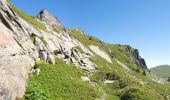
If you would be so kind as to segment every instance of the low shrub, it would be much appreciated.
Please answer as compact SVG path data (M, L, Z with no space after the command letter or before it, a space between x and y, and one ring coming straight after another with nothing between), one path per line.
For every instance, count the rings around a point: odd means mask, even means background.
M85 82L81 80L82 73L78 70L77 70L75 66L66 64L62 61L58 59L56 60L56 64L52 65L47 64L43 63L37 63L36 65L39 69L40 67L40 74L38 75L31 75L29 79L27 87L24 98L26 99L24 100L56 100L60 99L65 100L65 99L74 100L81 100L79 99L88 100L93 100L100 97L100 94L96 87L91 86L90 84Z
M129 87L127 88L122 91L120 96L121 100L163 100L163 98L160 94L155 91L151 89L149 89L145 87Z

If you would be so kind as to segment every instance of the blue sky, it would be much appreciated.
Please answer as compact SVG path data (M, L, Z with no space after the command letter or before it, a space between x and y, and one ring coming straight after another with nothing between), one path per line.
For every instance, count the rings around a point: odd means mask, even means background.
M80 28L84 30L88 34L95 36L104 41L109 43L113 43L128 44L134 47L139 49L141 56L146 60L148 67L152 67L157 65L166 64L170 64L170 5L170 0L11 0L18 8L29 14L34 16L38 14L41 9L46 9L60 19L65 26L70 28Z

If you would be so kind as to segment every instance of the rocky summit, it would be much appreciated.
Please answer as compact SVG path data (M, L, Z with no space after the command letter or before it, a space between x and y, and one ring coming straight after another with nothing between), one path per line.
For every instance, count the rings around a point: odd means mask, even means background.
M153 97L153 100L159 100L164 99L168 100L170 93L170 87L158 83L153 80L147 67L144 59L140 57L138 50L133 48L128 45L112 44L108 44L94 37L87 35L79 29L66 29L59 19L51 14L46 10L42 10L36 17L32 17L17 9L10 1L0 0L0 100L13 100L17 99L40 100L55 100L62 99L81 100L79 99L88 100L100 99L103 100L115 100L119 99L126 100L130 100L134 98L139 99L146 98L142 100L148 100ZM162 89L157 88L157 86L162 87ZM54 87L51 91L49 87ZM42 91L45 91L43 95Z

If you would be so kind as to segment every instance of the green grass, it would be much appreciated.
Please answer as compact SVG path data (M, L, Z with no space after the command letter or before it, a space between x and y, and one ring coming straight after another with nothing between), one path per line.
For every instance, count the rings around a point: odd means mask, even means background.
M70 35L79 41L86 46L93 45L97 45L101 43L102 42L98 39L92 36L87 35L78 30L74 29L70 29L68 30Z
M77 70L75 66L66 64L62 61L58 59L56 64L52 65L50 65L42 63L39 63L35 66L38 66L41 70L40 74L38 76L36 75L31 75L28 84L27 89L25 93L25 100L67 100L93 100L100 97L100 93L98 92L97 88L92 86L88 83L82 81L80 77L83 75L79 70Z
M120 99L123 100L164 100L162 96L158 93L151 89L149 89L145 87L128 87L124 89L123 89L120 94Z
M29 15L18 9L12 4L10 0L6 0L8 1L8 3L16 13L16 14L26 21L32 25L37 29L44 30L42 31L47 31L44 25L36 19L36 17L29 16Z
M128 45L115 45L102 42L96 38L91 37L87 35L83 34L79 31L74 29L70 29L72 30L69 30L71 36L77 39L86 47L88 47L90 45L95 45L99 46L99 48L109 54L110 57L113 63L112 64L107 62L102 58L96 55L91 59L98 67L97 66L98 71L92 74L94 75L90 77L92 81L96 82L101 85L106 92L107 94L107 98L108 100L112 100L114 98L115 100L130 96L129 99L127 97L127 100L134 100L142 99L142 98L147 100L151 99L151 100L159 98L161 100L163 96L165 100L167 95L170 95L170 86L168 85L164 85L154 82L148 77L147 78L146 71L148 70L140 68L141 67L135 64L134 64L129 56L129 54L131 51L132 53L135 49L134 48L130 48L131 49L130 52L129 51ZM108 73L112 73L109 75L113 75L110 77L112 78L116 76L117 77L118 75L119 79L114 79L115 82L113 84L107 85L102 85L102 83L105 79L106 81L106 76ZM128 72L121 66L116 63L115 58L117 59L124 64L128 66L131 70L132 71ZM132 87L136 87L137 88L137 92L135 92L129 93L130 90L134 88ZM146 83L144 87L141 83L140 85L140 80L141 80ZM150 95L144 95L145 93ZM121 93L118 92L122 91ZM132 78L135 77L137 78ZM124 94L123 92L124 90Z
M99 91L99 87L102 87L103 89L107 94L106 99L109 100L117 100L126 98L128 100L157 100L157 99L161 100L164 98L166 100L166 96L170 95L170 86L168 85L162 85L158 83L154 82L149 78L148 79L147 75L143 73L148 70L146 70L142 69L138 66L132 62L128 55L127 46L128 45L113 45L102 42L95 38L90 38L89 36L82 34L78 32L78 34L74 32L70 35L82 42L84 46L88 47L88 45L95 45L99 46L99 48L109 54L110 57L113 63L106 62L104 59L99 56L95 55L90 59L93 62L98 66L96 72L94 72L92 76L90 76L91 81L98 83L98 87L92 87L85 83L81 81L80 76L83 74L73 66L71 65L66 65L60 62L57 63L59 64L52 65L40 64L39 67L40 67L42 71L41 70L40 76L31 76L28 87L27 88L27 96L29 93L28 91L30 86L31 88L36 87L40 87L37 89L32 89L38 91L39 91L40 96L44 96L42 98L52 99L53 100L55 96L56 97L60 99L65 99L67 98L75 100L81 99L86 100L87 98L91 100L96 99L94 98L99 98L101 95ZM116 58L121 62L127 65L132 70L129 72L121 66L120 65L116 63L115 58ZM108 79L114 80L114 83L109 85L103 85L103 82ZM62 84L66 84L67 87L70 89L65 91L62 89L66 86L58 83L55 79L60 80ZM51 88L54 88L50 90L50 88L46 88L44 87L49 87L54 84L55 82L56 86ZM145 85L141 85L139 80L143 80L141 81L148 83ZM67 75L69 76L59 75L62 73L69 74ZM78 90L80 90L78 96L75 96L76 95ZM70 76L75 78L72 80L69 79ZM62 79L66 79L67 81L63 83ZM56 92L57 90L58 89L62 90L60 92ZM47 81L51 83L47 84L49 83L42 83L45 81L46 82ZM72 91L73 93L68 92L66 91ZM81 48L77 47L75 48L79 49ZM50 71L49 68L53 68ZM52 78L48 78L49 75ZM58 67L61 65L63 67ZM132 78L135 76L137 78ZM75 84L75 81L79 81L77 82ZM75 31L77 32L77 30L73 30ZM74 96L75 98L71 98ZM82 52L84 51L79 50ZM68 69L66 68L69 67ZM53 74L51 73L54 72ZM39 84L38 86L36 85ZM44 84L46 85L41 85ZM43 87L42 89L40 88ZM132 92L135 91L137 92ZM55 92L56 94L53 93ZM92 94L94 95L89 95Z
M112 75L110 79L114 79L112 80L116 81L112 84L104 86L102 85L107 94L107 99L110 100L113 98L116 100L118 100L126 97L127 100L162 100L164 96L164 99L166 100L166 96L169 95L170 95L170 85L164 85L154 82L144 74L143 74L145 70L139 69L139 72L135 70L130 70L132 71L128 72L119 65L114 62L114 59L112 59L113 63L112 64L105 62L102 58L98 56L94 56L91 60L97 64L98 66L98 71L93 74L93 76L91 76L91 80L92 80L99 83L97 84L101 84L101 80L102 81L106 80L106 77L105 77L109 72L111 76ZM129 93L129 90L127 90L134 87L135 87L139 90L136 92ZM140 84L139 80L135 80L137 79L141 79L143 81L148 83L144 86ZM133 78L131 78L135 75L136 79ZM145 95L145 94L149 94L150 95ZM120 61L122 61L123 62L121 58ZM127 77L127 76L131 76L131 77ZM123 91L120 93L118 92ZM117 76L116 77L116 78L113 77ZM117 69L117 73L116 71ZM128 97L129 95L129 99ZM117 78L118 77L120 78Z

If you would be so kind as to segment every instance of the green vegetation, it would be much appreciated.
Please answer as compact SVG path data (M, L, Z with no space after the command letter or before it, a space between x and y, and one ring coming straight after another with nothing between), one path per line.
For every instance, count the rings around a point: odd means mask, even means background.
M7 0L9 4L16 13L16 14L26 21L32 25L37 29L44 30L42 31L47 31L44 25L36 19L36 17L29 16L29 15L18 9L9 1L11 0Z
M119 95L120 95L120 99L123 100L163 100L163 97L162 96L151 89L149 89L145 87L129 87L131 88L128 87L124 89L123 89Z
M161 77L170 77L170 66L168 65L162 65L160 66L154 67L150 69L150 70L156 74Z
M69 30L70 35L82 42L85 47L87 47L90 45L97 45L102 50L109 54L112 61L112 63L107 62L102 58L100 56L94 55L90 60L95 63L98 67L96 72L95 72L89 77L92 82L96 82L99 86L93 87L88 83L82 82L80 77L84 75L82 74L87 72L85 71L80 71L73 66L74 65L68 64L68 65L58 59L56 65L50 65L42 63L37 63L36 68L40 68L41 72L39 76L34 75L30 76L30 78L25 96L26 100L42 98L40 99L54 100L57 98L62 99L77 100L81 99L90 100L94 100L95 98L99 98L103 95L100 90L102 88L107 95L105 100L161 100L166 99L168 95L170 95L170 85L162 85L158 83L154 82L148 78L146 72L149 70L145 70L134 64L128 55L129 51L127 50L128 46L126 45L112 45L102 42L96 38L80 33L78 30ZM128 71L118 64L115 59L117 59L121 62L128 66L132 70ZM107 85L102 84L106 80L111 80L115 82ZM79 51L83 53L80 47L76 47ZM131 48L132 51L136 49Z
M81 71L77 70L75 66L66 64L62 61L58 59L57 58L56 64L52 65L45 64L41 62L36 64L36 68L40 68L41 71L39 75L31 75L28 84L27 89L25 95L25 100L57 100L55 99L64 100L81 100L79 99L86 100L93 100L100 97L100 93L98 92L97 88L92 86L88 83L82 81L80 77L84 74L81 73Z
M107 94L107 100L120 100L118 99L127 100L162 100L164 96L164 99L166 100L168 95L170 95L170 86L168 85L164 85L154 82L149 78L148 78L146 73L148 70L140 68L140 66L136 65L129 56L129 53L135 51L135 49L127 45L114 45L105 43L96 38L84 34L80 31L75 29L70 29L69 31L71 36L79 40L83 45L87 47L90 45L95 45L99 47L102 50L109 54L110 58L111 58L113 63L112 64L107 62L102 58L96 55L91 59L98 67L98 71L93 74L94 75L90 77L92 81L96 82L104 89ZM131 71L129 72L117 63L115 59L117 59L131 69ZM105 85L101 84L106 80L114 80L114 84Z
M113 64L107 63L108 62L103 63L104 61L105 60L99 57L100 56L96 56L91 60L94 62L98 65L98 71L93 74L95 75L91 76L91 80L98 83L104 89L107 94L107 100L120 100L118 99L125 100L162 100L166 99L167 96L170 95L170 86L168 85L162 85L158 83L154 82L146 76L146 71L148 70L143 70L143 73L140 73L134 70L132 70L129 73L119 65L114 62L114 60L113 59ZM103 82L106 80L114 80L114 83L112 84L106 85L102 85L102 81ZM139 82L141 82L140 80L147 84L144 85ZM142 71L142 70L143 69L139 70ZM136 78L133 77L135 76ZM145 74L143 74L144 72Z
M68 30L70 35L74 37L74 38L78 40L83 44L86 46L91 45L99 45L97 44L102 42L98 39L94 37L87 35L86 35L79 30L77 29L70 29Z
M33 33L30 37L32 42L35 43L35 41L36 35L34 34Z

